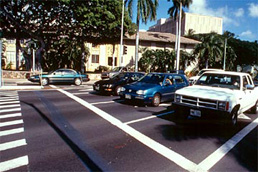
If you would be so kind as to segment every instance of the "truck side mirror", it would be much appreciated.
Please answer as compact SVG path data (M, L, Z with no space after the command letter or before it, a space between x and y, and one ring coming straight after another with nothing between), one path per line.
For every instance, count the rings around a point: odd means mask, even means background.
M252 85L248 85L250 84L246 85L246 89L249 90L253 90L254 88L254 86Z

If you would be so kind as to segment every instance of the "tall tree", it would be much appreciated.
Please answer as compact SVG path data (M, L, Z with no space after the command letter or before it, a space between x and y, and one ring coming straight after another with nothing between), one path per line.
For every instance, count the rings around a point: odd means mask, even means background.
M211 64L219 60L221 61L223 54L223 45L224 45L223 41L220 36L219 37L217 33L212 33L208 34L200 34L199 37L200 37L199 39L202 43L196 45L194 49L193 53L199 60L199 64L201 68L205 66L203 66L204 63L206 68L210 67L209 66L209 63L212 63Z
M122 0L116 1L94 0L81 1L67 0L46 0L42 1L34 0L1 0L0 10L1 28L3 31L5 38L13 38L26 39L30 38L36 40L38 48L36 55L40 67L41 57L48 59L49 50L53 49L53 43L62 40L63 36L71 40L77 40L76 43L80 46L82 51L81 58L85 58L84 41L101 44L102 43L110 43L115 41L119 41L120 36L120 32L122 5ZM131 20L127 11L125 14L125 26L124 32L130 34L134 33ZM55 52L51 55L58 56Z
M181 29L181 24L182 12L184 17L184 9L183 11L182 7L187 8L189 8L189 6L192 2L192 0L170 0L172 1L173 5L168 11L168 12L172 18L173 17L175 21L176 19L176 41L175 45L176 57L177 64L176 62L176 67L177 71L179 69L180 51L180 47Z
M156 20L158 3L158 0L137 0L137 13L136 20L137 29L136 36L135 55L135 71L138 71L138 60L139 42L139 30L140 20L141 18L142 22L146 24L149 18L151 20L149 21ZM126 5L128 2L128 8L129 14L132 18L132 12L133 2L135 2L136 0L126 0L125 3Z

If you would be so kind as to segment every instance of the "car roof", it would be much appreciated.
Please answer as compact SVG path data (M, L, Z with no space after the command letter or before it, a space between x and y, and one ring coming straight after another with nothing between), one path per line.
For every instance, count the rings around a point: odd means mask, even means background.
M247 73L239 72L229 71L208 71L203 74L220 74L224 75L223 74L229 75L233 75L244 76L249 74Z

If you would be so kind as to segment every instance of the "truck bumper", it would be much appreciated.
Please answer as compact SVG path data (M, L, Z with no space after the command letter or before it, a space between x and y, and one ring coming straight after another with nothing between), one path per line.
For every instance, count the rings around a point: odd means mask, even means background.
M183 104L174 103L172 104L176 114L185 118L186 119L193 119L217 121L223 122L224 121L228 121L231 117L230 113L226 111L220 111L222 110L204 108L192 106L183 105Z

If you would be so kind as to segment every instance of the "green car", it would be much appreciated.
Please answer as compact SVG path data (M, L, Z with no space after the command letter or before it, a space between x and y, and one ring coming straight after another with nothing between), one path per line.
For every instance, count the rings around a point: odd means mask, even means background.
M43 84L41 85L47 85L51 83L72 83L76 85L81 85L82 83L82 81L88 81L90 80L87 74L81 74L78 72L74 70L70 69L57 69L57 70L47 73L49 74L38 75L34 75L28 78L29 81L34 82L38 82Z

